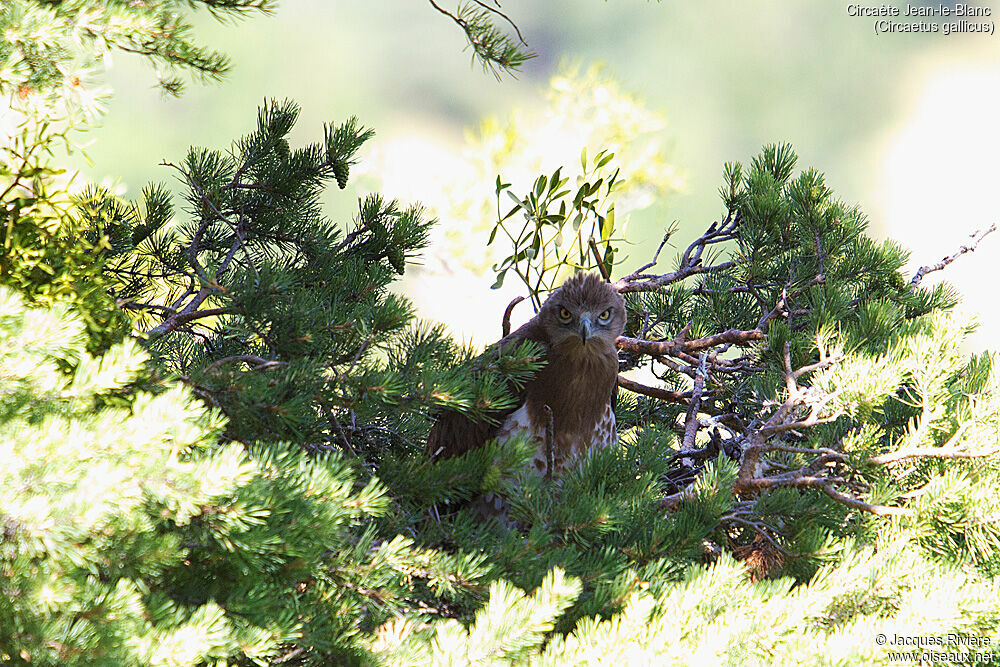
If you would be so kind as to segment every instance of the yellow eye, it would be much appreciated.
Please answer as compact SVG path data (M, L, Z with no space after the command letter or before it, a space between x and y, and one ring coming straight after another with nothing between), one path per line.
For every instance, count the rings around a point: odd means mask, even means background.
M572 318L571 314L565 307L561 307L558 314L561 321L567 322Z
M602 312L599 316L599 320L603 322L607 321L610 319L611 315L611 309L606 309L606 310Z

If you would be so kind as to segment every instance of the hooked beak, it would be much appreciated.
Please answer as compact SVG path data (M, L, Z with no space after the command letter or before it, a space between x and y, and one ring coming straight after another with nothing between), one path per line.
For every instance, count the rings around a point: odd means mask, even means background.
M586 345L588 338L592 338L592 325L590 313L584 313L580 319L580 326L579 335L583 344Z

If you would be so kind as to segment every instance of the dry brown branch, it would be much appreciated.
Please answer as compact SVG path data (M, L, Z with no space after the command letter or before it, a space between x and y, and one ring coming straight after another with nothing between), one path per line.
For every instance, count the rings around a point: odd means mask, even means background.
M691 396L690 392L683 392L668 390L661 388L644 385L619 375L617 378L617 385L622 388L633 392L654 398L676 403L687 403Z
M657 263L659 254L669 237L669 232L664 238L657 250L652 261L631 274L620 279L613 284L621 293L654 291L683 280L691 276L727 270L737 264L733 260L713 265L702 265L702 256L707 246L735 239L740 219L740 214L730 214L724 221L713 223L704 234L689 245L682 255L679 267L676 271L659 275L642 273Z
M913 514L909 508L879 505L868 503L834 488L834 483L839 480L831 478L805 475L794 475L785 477L771 478L757 478L737 483L735 489L736 493L750 493L777 488L815 488L820 490L832 499L851 508L881 516L907 516Z
M599 271L606 282L610 282L610 275L608 267L606 265L605 260L601 257L599 249L593 238L589 238L589 245L598 267Z
M622 336L617 339L617 347L624 351L640 354L659 355L676 355L680 353L687 353L698 352L717 345L732 344L739 346L747 346L766 337L765 332L758 330L745 330L731 329L720 333L694 340L690 340L652 341Z
M510 334L511 326L511 317L514 307L521 302L525 300L525 297L517 296L509 303L504 312L502 322L502 337L506 337Z

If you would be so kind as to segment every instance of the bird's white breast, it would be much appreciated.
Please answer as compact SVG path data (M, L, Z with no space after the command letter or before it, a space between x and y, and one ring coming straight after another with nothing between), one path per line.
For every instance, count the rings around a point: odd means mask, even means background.
M546 475L548 468L548 455L546 441L546 424L533 422L526 402L517 410L509 415L497 432L497 441L501 443L509 441L515 437L522 436L531 440L537 445L537 451L531 462L530 469L541 476ZM556 471L575 461L582 460L593 446L603 448L617 443L616 419L610 401L594 427L589 439L583 438L576 442L558 442L552 444L560 451L569 453L567 460L555 460ZM556 433L555 439L563 438L567 435Z

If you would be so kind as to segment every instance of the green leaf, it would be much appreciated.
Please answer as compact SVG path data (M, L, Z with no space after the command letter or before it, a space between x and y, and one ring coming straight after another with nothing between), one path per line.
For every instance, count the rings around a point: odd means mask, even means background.
M548 180L546 176L542 175L543 176L539 176L535 183L533 192L534 192L536 198L540 198L545 190L548 183Z
M515 195L511 191L507 190L506 193L518 206L520 208L527 208L527 202L520 199Z
M517 211L521 209L520 205L514 207L503 216L500 222L504 222L514 215Z

